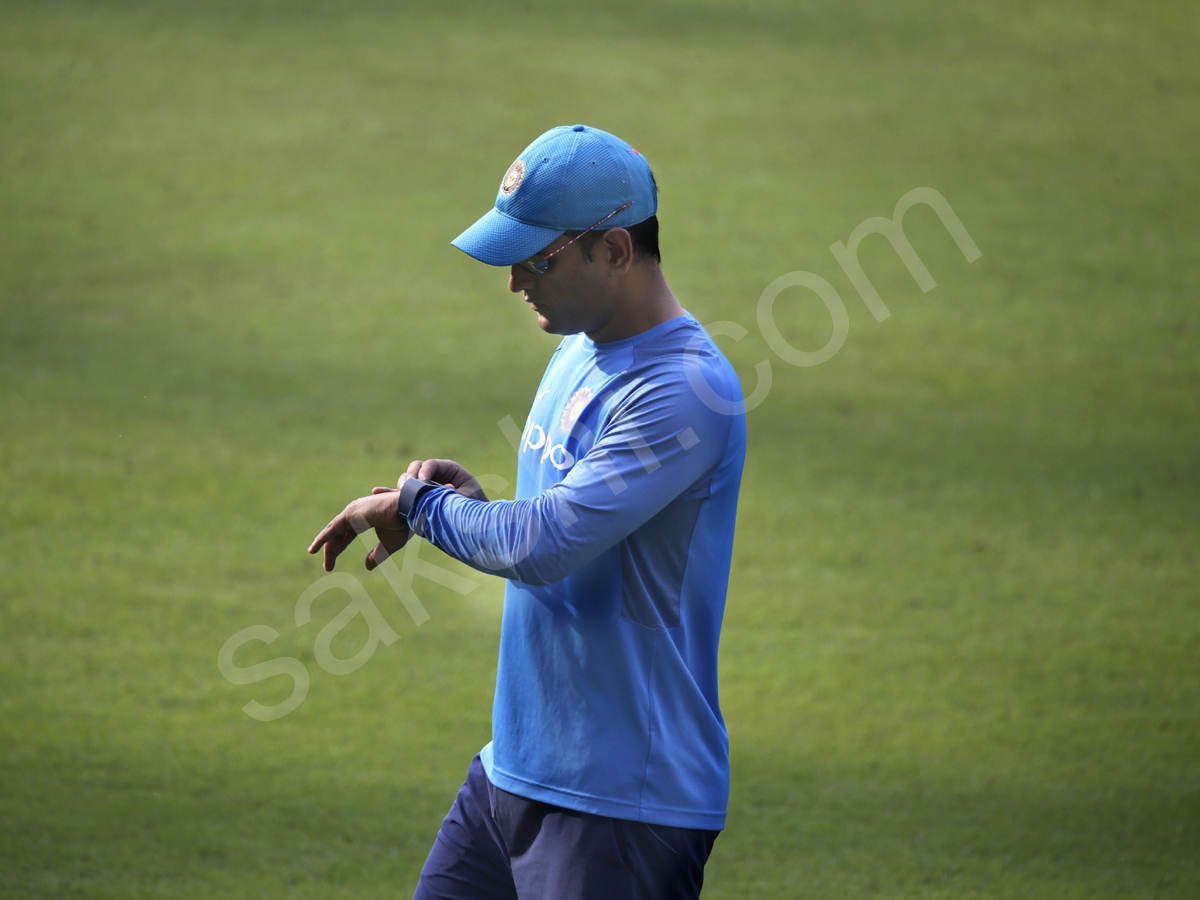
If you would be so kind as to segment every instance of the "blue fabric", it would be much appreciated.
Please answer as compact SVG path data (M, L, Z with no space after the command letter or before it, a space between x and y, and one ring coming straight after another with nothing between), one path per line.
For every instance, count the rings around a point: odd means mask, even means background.
M453 806L443 822L421 874L414 900L641 900L693 900L700 896L704 867L718 832L648 825L578 812L526 799L497 788L488 781L479 756L475 757Z
M745 450L745 417L712 410L693 386L699 377L724 401L742 398L736 374L694 318L686 314L627 340L597 344L578 334L563 339L543 377L521 439L516 500L480 502L440 487L422 495L409 514L409 523L435 546L475 567L507 578L493 718L493 741L480 753L490 780L513 794L593 814L686 828L723 829L728 795L728 743L717 692L717 651L730 565L737 499Z
M498 191L494 208L452 241L453 245L486 264L508 266L529 258L565 231L589 229L627 203L631 204L604 223L601 228L626 227L642 222L657 213L657 193L647 160L624 140L598 129L577 125L552 128L529 145L507 171Z
M562 228L551 228L523 223L493 208L454 240L453 245L479 260L491 265L512 265L530 258L554 241L568 229Z

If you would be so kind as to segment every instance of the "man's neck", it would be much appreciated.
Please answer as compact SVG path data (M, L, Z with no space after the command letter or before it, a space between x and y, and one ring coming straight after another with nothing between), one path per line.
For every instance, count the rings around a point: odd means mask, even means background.
M606 343L633 337L674 318L684 315L685 311L674 296L659 266L653 263L643 263L632 267L627 274L619 300L613 314L606 323L594 331L587 333L587 337L596 343Z

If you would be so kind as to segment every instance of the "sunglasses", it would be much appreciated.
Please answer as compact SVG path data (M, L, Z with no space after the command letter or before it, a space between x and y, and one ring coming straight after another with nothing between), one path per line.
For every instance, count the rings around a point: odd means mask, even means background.
M536 275L543 275L548 272L550 259L582 237L633 204L632 200L617 209L578 235L556 250L539 259L530 258L516 264Z

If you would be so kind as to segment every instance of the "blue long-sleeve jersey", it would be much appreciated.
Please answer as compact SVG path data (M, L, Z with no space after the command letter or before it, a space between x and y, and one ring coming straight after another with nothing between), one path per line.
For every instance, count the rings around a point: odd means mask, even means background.
M451 556L507 580L490 744L480 753L489 779L500 788L521 796L577 810L656 824L709 829L724 828L729 785L728 740L718 701L717 650L730 566L738 492L745 451L745 422L734 401L742 397L736 374L695 319L686 314L626 340L597 344L580 335L565 337L549 363L521 437L516 500L481 502L443 488L423 493L408 515L417 532Z

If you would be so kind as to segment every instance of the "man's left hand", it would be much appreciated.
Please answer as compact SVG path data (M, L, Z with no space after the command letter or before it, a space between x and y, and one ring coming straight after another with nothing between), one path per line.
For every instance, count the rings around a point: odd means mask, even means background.
M354 500L319 533L307 550L313 555L324 546L323 569L333 571L338 556L349 547L359 533L374 527L378 541L377 546L365 558L366 569L371 570L383 562L390 554L403 547L414 533L400 518L398 512L397 489L376 486L371 495Z

